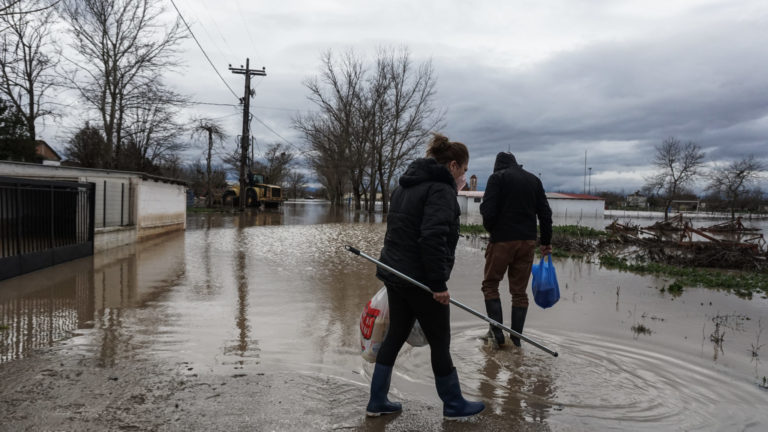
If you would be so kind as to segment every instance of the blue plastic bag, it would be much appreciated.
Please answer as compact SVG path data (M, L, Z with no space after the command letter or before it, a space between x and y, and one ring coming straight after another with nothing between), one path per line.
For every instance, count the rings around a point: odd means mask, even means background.
M543 256L539 263L532 266L532 289L535 303L542 308L546 309L556 304L560 297L559 286L556 275L555 269L552 263L551 254L548 254L546 262Z

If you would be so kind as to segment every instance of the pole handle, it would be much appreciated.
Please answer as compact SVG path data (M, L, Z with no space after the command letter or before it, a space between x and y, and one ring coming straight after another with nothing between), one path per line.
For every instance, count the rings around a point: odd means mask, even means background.
M555 357L560 356L557 352L533 340L490 318L452 298L450 298L450 303L472 314L494 326L508 332L508 333L525 341ZM345 249L375 264L379 267L407 281L431 294L433 293L427 286L417 281L368 255L349 245L345 245Z

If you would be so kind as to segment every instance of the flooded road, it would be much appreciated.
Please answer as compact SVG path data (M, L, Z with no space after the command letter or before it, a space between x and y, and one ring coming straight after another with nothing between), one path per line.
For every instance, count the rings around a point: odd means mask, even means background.
M0 416L17 419L19 425L35 425L35 418L21 418L25 402L12 401L11 385L24 386L13 375L48 376L33 368L40 356L55 365L84 364L85 376L98 369L108 383L117 369L128 375L118 381L124 386L132 382L130 373L152 376L152 386L137 385L124 399L156 397L156 406L195 406L182 414L167 414L175 423L152 423L148 429L202 429L309 430L621 430L767 430L768 350L768 299L745 300L717 290L688 288L678 297L659 290L672 281L602 269L598 265L569 259L555 261L561 289L561 302L547 311L531 305L525 334L560 353L556 359L529 345L495 351L482 340L488 325L458 308L452 308L452 351L466 397L485 400L488 409L473 424L442 423L427 348L405 347L398 358L392 382L392 399L404 402L404 413L394 418L367 420L363 417L372 366L359 357L359 316L364 305L382 285L374 276L374 265L342 249L347 243L377 257L386 227L379 215L358 214L319 203L289 204L279 213L189 215L187 232L117 249L0 283L0 383ZM454 298L484 313L481 290L484 244L481 240L461 238L449 290ZM120 422L142 426L141 410L129 421L115 414ZM258 402L249 412L231 412L251 399ZM255 428L245 414L273 423ZM505 319L509 320L509 293L503 293ZM175 384L156 382L172 376ZM94 392L83 380L84 393Z

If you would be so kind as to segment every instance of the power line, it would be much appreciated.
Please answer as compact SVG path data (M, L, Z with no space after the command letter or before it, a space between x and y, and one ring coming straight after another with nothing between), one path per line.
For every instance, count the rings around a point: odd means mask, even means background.
M221 80L230 91L235 98L239 99L239 97L224 79L215 66L191 29L189 25L181 13L173 0L171 2L176 11L190 33L196 43L202 52L209 63Z
M190 104L197 105L221 106L240 107L240 105L238 104L216 103L207 102L195 101L191 101Z
M270 131L281 139L291 147L298 151L301 151L298 146L295 145L286 139L285 138L275 131L263 121L255 115L251 114L254 119L255 119Z

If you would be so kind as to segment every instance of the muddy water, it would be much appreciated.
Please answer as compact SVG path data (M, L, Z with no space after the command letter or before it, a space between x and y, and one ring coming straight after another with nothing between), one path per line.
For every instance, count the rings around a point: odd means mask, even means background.
M351 389L366 389L372 368L359 357L358 322L362 307L380 287L371 264L342 250L349 243L376 257L386 228L379 216L369 217L315 203L287 205L281 213L189 216L188 232L117 250L0 283L0 322L9 328L1 333L0 363L23 362L39 348L59 343L92 352L102 366L144 357L222 376L279 372L327 376L342 384L326 389L329 398L340 398ZM459 309L452 309L452 350L466 396L486 401L491 415L512 430L522 424L538 424L554 430L767 430L768 390L765 385L768 332L768 300L746 300L715 290L689 288L677 298L658 290L671 281L601 269L595 264L560 259L556 262L563 298L553 309L530 308L526 334L561 353L556 359L530 346L493 351L482 339L487 327L475 317ZM400 353L392 386L395 400L438 406L427 348L406 348ZM485 309L479 289L483 262L483 242L462 238L457 251L457 262L449 287L453 296L474 309ZM346 400L352 413L364 410L364 401Z

